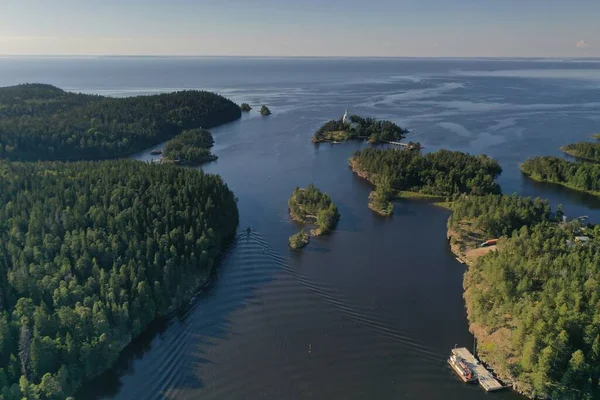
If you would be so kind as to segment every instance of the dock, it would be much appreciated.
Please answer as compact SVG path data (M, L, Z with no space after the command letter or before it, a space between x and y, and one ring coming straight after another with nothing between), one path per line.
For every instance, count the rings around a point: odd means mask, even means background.
M452 353L463 360L471 369L476 378L483 389L488 392L500 390L504 387L492 374L492 373L485 368L471 353L467 348L453 348Z
M425 148L425 147L419 144L413 143L414 144L401 142L391 141L384 141L384 143L385 143L401 147L405 149L409 149L409 150L414 148L420 150Z

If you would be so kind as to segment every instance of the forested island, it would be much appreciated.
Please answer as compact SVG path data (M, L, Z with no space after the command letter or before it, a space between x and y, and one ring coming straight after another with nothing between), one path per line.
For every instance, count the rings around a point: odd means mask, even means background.
M289 237L289 244L290 248L295 249L299 249L309 244L310 240L310 234L306 233L304 229L301 230L301 231Z
M328 194L322 192L311 183L307 188L296 188L293 193L288 202L289 210L290 215L294 221L311 224L314 224L318 227L310 232L314 237L328 232L334 228L340 216L337 207L333 202Z
M185 130L202 127L209 128L240 118L241 108L228 99L210 92L189 90L165 94L124 98L116 98L67 92L53 86L44 84L24 84L0 88L0 158L25 161L48 160L94 160L123 157L170 139Z
M546 156L541 157L536 157L526 160L520 167L523 173L537 181L559 184L572 189L600 196L600 164L588 162L571 162L558 157Z
M361 151L357 151L349 161L350 166L353 171L377 187L370 195L369 207L379 214L390 215L393 211L392 199L397 197L428 198L441 200L450 198L456 194L462 193L480 195L491 193L497 194L501 192L500 187L495 181L502 171L500 164L484 155L471 155L460 152L442 150L424 155L417 151L393 149L384 149L368 148Z
M484 196L461 196L452 203L453 212L448 224L453 251L469 264L464 280L465 298L471 330L477 338L477 347L480 357L492 366L500 377L512 383L517 391L536 398L577 399L593 399L600 395L598 384L600 373L600 282L600 226L584 226L577 220L564 222L560 208L553 213L547 201L513 196L488 195ZM494 251L478 248L482 240L499 237L500 241Z
M331 142L339 142L354 139L368 139L369 143L377 143L393 141L399 141L404 138L408 131L389 121L379 121L372 118L362 118L356 115L348 117L346 113L344 117L338 120L332 120L327 122L316 131L312 138L312 143Z
M262 116L267 116L271 115L271 112L269 108L265 105L264 104L261 108L260 113Z
M5 400L30 399L63 399L74 393L78 386L98 375L114 363L122 349L151 322L184 304L209 277L222 244L235 233L238 222L238 212L234 195L218 176L169 165L159 165L124 160L118 161L84 162L0 163L0 265L3 272L0 276L0 397ZM41 108L62 107L42 102ZM31 105L31 113L36 114L37 105ZM41 92L53 99L54 93Z
M596 162L600 162L600 143L588 142L580 142L571 144L561 147L562 151L572 156L579 158Z
M163 151L163 161L172 162L178 164L185 164L198 165L210 161L216 160L217 156L211 153L210 150L214 145L214 141L212 135L209 131L199 128L185 131L174 138L166 142Z
M242 103L240 106L240 110L243 112L248 112L252 110L251 106L247 103Z

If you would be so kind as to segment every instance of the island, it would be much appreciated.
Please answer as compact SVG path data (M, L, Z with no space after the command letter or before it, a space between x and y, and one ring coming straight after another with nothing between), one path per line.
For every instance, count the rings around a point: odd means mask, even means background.
M389 121L380 121L370 118L362 118L356 115L348 116L348 110L346 110L344 116L338 120L332 120L327 122L318 129L312 138L312 143L330 142L335 143L352 139L366 139L371 143L377 143L398 142L403 139L408 131Z
M271 112L269 108L265 105L264 104L261 108L260 113L262 116L267 116L271 115Z
M322 192L311 183L307 188L296 188L293 193L288 202L290 216L295 221L308 224L314 224L318 227L310 231L313 236L318 236L328 232L334 228L340 218L337 207L333 202L328 194Z
M561 147L561 151L566 153L577 158L596 162L600 162L600 143L588 142L580 142L571 144Z
M0 276L0 396L6 399L64 399L72 395L81 384L97 376L114 364L123 348L141 333L155 319L169 315L188 302L190 298L211 276L221 249L235 235L238 223L238 211L235 197L220 177L192 169L127 160L88 162L1 162L0 169L3 183L0 187L0 262L3 272Z
M470 155L465 153L442 150L424 155L417 151L412 151L405 149L386 149L369 148L356 152L349 160L350 168L359 176L367 180L376 187L369 197L369 207L380 215L390 215L393 211L392 198L417 198L433 200L444 200L451 199L454 195L462 193L480 195L491 193L498 194L502 191L495 180L502 172L500 165L494 160L484 155Z
M293 249L300 249L304 247L309 244L310 240L310 236L306 233L304 229L301 230L301 231L289 237L289 247Z
M25 84L0 88L0 159L27 161L50 160L94 160L124 157L160 143L172 138L185 130L202 127L206 129L241 118L240 107L224 97L210 92L190 90L147 96L117 98L68 92L47 84Z
M162 161L185 165L185 164L198 165L210 161L216 160L217 156L211 153L210 150L214 143L212 135L209 131L199 128L185 131L171 140L167 141L164 147Z
M247 103L242 103L240 106L240 110L243 112L248 112L252 110L251 106Z
M454 200L448 226L448 233L452 249L467 265L463 284L470 330L476 337L478 354L504 382L512 383L514 389L532 398L594 398L600 376L600 329L598 323L600 316L599 298L600 284L597 278L600 273L600 225L583 225L579 220L566 220L560 207L553 212L547 200L497 195L475 196L463 195Z
M596 196L600 196L600 164L588 162L572 162L558 157L548 156L541 156L528 159L520 165L521 171L530 178L537 181L551 183L561 185L577 191L585 192Z
M592 137L595 139L600 140L600 133L595 133L597 134L593 134Z

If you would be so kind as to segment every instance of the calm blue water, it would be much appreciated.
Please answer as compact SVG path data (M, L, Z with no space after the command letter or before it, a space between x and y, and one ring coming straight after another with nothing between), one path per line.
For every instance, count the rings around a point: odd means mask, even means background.
M365 144L353 143L313 146L309 137L322 122L341 115L347 107L351 113L392 120L411 130L409 140L420 141L429 152L441 148L487 154L497 159L505 170L499 180L504 192L549 198L554 204L563 203L568 216L588 215L600 222L599 200L556 187L531 183L519 173L518 164L533 155L560 155L559 147L600 131L600 61L586 60L261 59L243 58L0 58L0 86L26 82L46 82L71 90L117 96L126 96L195 88L216 91L239 103L248 102L256 109L238 121L213 129L219 160L204 167L205 171L221 174L239 198L241 229L237 241L226 251L213 283L179 315L157 324L125 351L116 368L86 387L77 397L131 399L262 398L266 399L337 398L478 399L487 395L476 386L463 386L444 362L450 348L457 344L471 347L462 297L462 266L455 261L445 241L446 211L418 202L399 202L391 219L377 218L366 206L370 186L353 175L346 165L350 155ZM290 253L286 238L300 228L287 217L287 200L293 189L311 182L330 193L343 215L336 233L313 241L302 253ZM274 113L265 119L255 111L265 103ZM515 400L519 396L507 391L493 397ZM141 160L151 160L150 148L134 157ZM254 230L249 236L241 231L249 224Z

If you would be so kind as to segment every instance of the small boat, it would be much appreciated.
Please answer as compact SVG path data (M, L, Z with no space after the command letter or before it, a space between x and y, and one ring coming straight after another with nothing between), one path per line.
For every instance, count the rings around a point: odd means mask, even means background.
M154 149L156 150L153 150L149 153L152 155L161 155L162 153L163 152L159 149Z
M471 369L463 359L454 354L452 354L448 360L448 362L460 378L466 383L476 382L477 378L474 375L473 371Z

